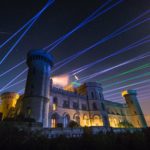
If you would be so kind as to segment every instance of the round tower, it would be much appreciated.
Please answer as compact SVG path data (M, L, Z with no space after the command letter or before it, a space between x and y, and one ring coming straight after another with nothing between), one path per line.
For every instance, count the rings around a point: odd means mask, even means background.
M137 94L136 90L126 90L122 92L122 96L124 97L128 107L129 113L131 117L131 121L134 127L147 127L147 125L142 111L138 101L137 98Z
M27 57L27 64L29 68L28 73L25 91L24 97L22 103L22 107L21 114L25 116L24 117L28 118L32 118L36 120L35 121L43 124L43 127L47 127L48 125L48 114L49 110L50 84L50 76L51 68L53 65L53 56L47 53L42 50L31 50L33 51L29 51Z
M14 92L7 92L0 95L0 97L2 102L1 103L1 109L2 115L2 119L12 117L13 113L12 115L14 109L16 105L16 103L19 98L19 94Z

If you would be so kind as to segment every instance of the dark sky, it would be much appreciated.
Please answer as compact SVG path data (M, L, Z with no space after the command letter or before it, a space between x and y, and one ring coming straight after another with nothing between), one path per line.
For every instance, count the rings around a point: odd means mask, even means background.
M47 9L33 26L23 39L4 62L0 66L0 74L7 70L26 58L26 54L30 49L43 48L56 40L63 35L70 31L93 12L107 0L56 0L54 4ZM56 47L52 53L55 58L55 62L62 60L90 46L141 14L150 8L150 0L126 0L104 14L77 31L64 41L57 47ZM0 2L0 43L2 43L11 35L39 11L46 4L46 0L4 0ZM74 60L57 71L53 75L57 76L87 64L104 57L141 39L148 35L149 35L149 23L148 21L124 33L100 45ZM81 78L121 63L138 56L150 50L149 42L144 44L119 55L106 60L77 75ZM105 92L131 84L133 84L144 81L150 78L148 75L143 77L125 82L121 84L113 85L111 87L105 88L105 86L141 75L150 72L150 68L148 66L147 68L116 78L103 82L102 83ZM123 66L86 81L98 81L138 67L150 62L150 57ZM142 83L128 88L133 89L139 88L146 86L148 87L137 90L139 94L139 100L145 113L150 113L148 109L150 105L150 82ZM1 88L14 78L20 72L27 66L24 64L11 72L0 78L0 88ZM121 89L105 94L106 99L117 101L122 100L120 92L125 89ZM0 50L0 58L1 60L15 40L15 39ZM26 82L5 90L6 91L18 91L25 87L25 83ZM14 83L25 78L27 74L25 74L12 83ZM146 15L138 21L132 25L149 17L150 15ZM113 0L112 4L116 2L118 0ZM110 95L114 94L114 96Z

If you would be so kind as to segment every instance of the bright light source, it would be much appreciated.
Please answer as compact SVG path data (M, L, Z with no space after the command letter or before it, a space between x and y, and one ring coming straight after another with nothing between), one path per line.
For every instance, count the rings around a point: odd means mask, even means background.
M52 77L53 83L53 85L60 87L63 87L68 85L69 83L69 75L63 74L65 75L61 75Z
M76 75L74 76L76 80L80 80L79 79Z

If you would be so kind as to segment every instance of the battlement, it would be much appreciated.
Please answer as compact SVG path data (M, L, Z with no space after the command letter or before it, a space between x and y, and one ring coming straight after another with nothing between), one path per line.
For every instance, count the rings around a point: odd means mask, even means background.
M56 93L58 93L64 95L74 97L79 97L83 99L86 99L86 96L81 95L76 92L67 91L59 88L53 87L52 86L51 92Z

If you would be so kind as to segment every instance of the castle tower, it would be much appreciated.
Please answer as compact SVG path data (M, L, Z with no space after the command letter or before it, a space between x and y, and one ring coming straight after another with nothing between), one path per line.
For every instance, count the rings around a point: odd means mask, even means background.
M13 117L11 116L14 114L12 114L16 105L16 103L19 97L19 94L18 94L14 92L7 92L2 94L1 93L0 97L2 101L1 106L2 119L7 118Z
M50 83L50 76L51 68L53 65L53 57L49 54L45 52L42 50L31 50L33 51L29 51L27 58L27 64L29 68L28 73L25 91L24 97L22 101L22 107L21 114L25 116L27 118L31 118L35 119L36 122L43 123L43 127L47 127L48 125L48 117L49 109Z
M134 127L147 127L147 125L142 111L136 96L137 95L136 90L127 90L122 92L122 96L125 98L128 108L129 112L131 116L131 121Z
M105 106L103 102L104 101L103 90L101 86L101 84L94 82L87 82L89 83L85 83L85 84L80 86L77 90L78 93L82 95L86 95L84 94L86 93L89 106L89 110L91 114L89 115L92 115L92 113L96 113L99 112L99 115L102 117L103 123L104 126L109 127L109 121L107 112L105 108Z

